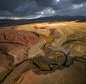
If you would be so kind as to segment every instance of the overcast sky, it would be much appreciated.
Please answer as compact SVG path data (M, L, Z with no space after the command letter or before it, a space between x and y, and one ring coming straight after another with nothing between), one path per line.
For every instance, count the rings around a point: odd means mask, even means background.
M1 20L3 18L16 18L14 19L21 18L29 18L33 19L31 18L36 18L46 16L54 15L58 14L63 15L71 15L76 16L74 15L86 16L86 0L0 0L0 16Z

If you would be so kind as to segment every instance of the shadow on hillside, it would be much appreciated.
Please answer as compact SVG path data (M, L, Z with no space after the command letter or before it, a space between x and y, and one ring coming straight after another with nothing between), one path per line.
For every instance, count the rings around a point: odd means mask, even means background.
M64 21L52 20L7 20L1 21L0 19L0 27L5 27L12 26L21 25L28 24L37 23L41 23L48 22L50 24L54 22L66 22ZM68 20L68 22L69 22L69 21Z

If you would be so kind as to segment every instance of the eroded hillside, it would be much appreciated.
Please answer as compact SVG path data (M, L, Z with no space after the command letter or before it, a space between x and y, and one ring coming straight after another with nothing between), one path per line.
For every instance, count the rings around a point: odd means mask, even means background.
M14 80L13 84L15 84L15 82L19 84L84 84L86 83L85 79L86 81L86 22L78 22L72 21L70 22L52 22L36 23L32 24L20 25L5 27L0 27L1 28L0 33L0 71L1 75L0 76L0 80L2 83L3 84L9 84ZM8 75L7 73L10 71L10 72ZM15 74L14 76L12 75Z

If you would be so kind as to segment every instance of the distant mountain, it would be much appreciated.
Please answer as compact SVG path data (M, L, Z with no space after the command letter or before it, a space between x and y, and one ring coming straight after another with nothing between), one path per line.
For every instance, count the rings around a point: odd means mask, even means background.
M62 15L53 15L55 16L42 17L35 19L21 19L17 20L13 19L1 19L0 22L0 26L4 26L15 25L27 24L39 22L39 23L43 22L47 22L58 21L73 21L77 20L77 22L86 22L86 17L84 16L76 16Z
M86 17L84 16L75 16L63 15L54 15L56 16L43 17L35 19L38 20L50 20L63 21L70 21L81 20L86 19Z

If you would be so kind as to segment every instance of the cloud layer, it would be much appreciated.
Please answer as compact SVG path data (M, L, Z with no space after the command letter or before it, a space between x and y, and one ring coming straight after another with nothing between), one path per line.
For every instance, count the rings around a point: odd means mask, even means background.
M75 15L86 16L86 0L0 0L0 18L35 18L47 16L52 15L58 14L65 15Z

